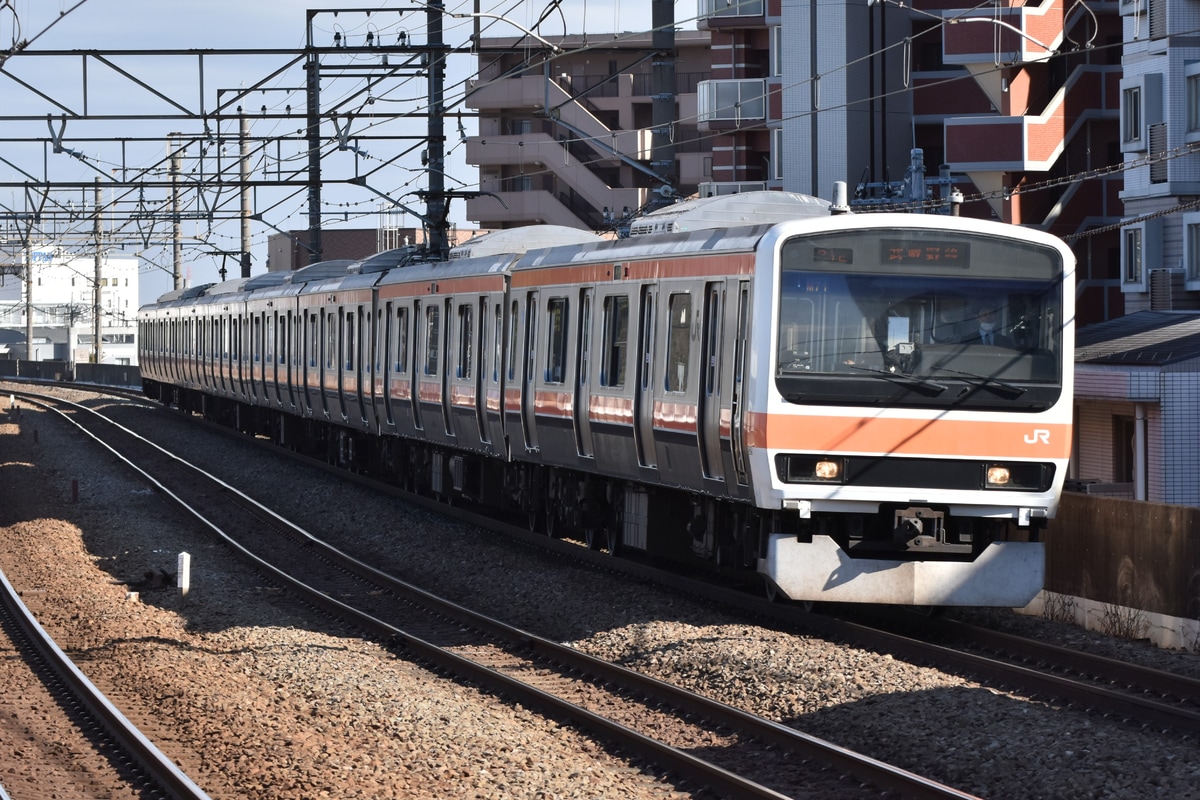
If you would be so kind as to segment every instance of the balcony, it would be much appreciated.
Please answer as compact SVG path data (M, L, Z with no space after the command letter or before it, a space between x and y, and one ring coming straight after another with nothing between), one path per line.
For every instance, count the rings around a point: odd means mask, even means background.
M742 123L748 121L761 121L766 119L766 81L762 79L705 80L698 85L697 102L697 118L702 127L706 123L723 122Z
M1063 38L1064 24L1064 0L1052 0L1041 7L1025 6L964 12L946 21L943 37L943 61L947 64L969 65L994 64L998 60L1004 63L1022 63L1049 59Z
M765 0L698 0L697 9L697 16L699 21L723 20L731 18L762 17L765 11Z
M1112 82L1119 79L1120 67L1086 66L1076 70L1039 115L950 117L945 120L945 160L952 170L966 172L1048 171L1061 153L1066 142L1085 121L1099 117L1116 119L1119 109L1116 105L1118 94L1112 90Z

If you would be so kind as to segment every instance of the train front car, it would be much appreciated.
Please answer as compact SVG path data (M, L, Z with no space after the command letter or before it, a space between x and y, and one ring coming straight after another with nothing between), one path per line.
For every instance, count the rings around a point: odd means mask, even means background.
M775 277L757 284L750 375L751 409L744 423L758 507L777 509L758 564L770 587L793 599L931 606L1025 606L1043 586L1045 521L1056 512L1071 446L1074 258L1062 242L1039 231L936 215L846 215L778 226L759 247L758 275Z

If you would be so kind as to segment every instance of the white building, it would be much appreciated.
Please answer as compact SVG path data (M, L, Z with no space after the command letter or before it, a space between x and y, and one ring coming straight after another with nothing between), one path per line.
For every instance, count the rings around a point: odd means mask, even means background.
M26 342L28 300L24 252L6 253L0 273L0 358L92 362L95 354L94 327L96 300L95 258L91 255L67 255L49 245L32 250L29 260L32 267L32 322L35 336L27 353ZM99 293L101 324L100 362L108 364L136 364L136 323L138 303L138 257L120 252L111 252L104 255L101 262Z

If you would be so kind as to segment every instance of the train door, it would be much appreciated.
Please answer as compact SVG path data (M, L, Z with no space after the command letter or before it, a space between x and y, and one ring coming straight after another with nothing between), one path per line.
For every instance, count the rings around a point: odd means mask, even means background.
M247 321L245 317L235 315L232 320L232 355L234 395L237 400L246 400L246 388L245 384L248 368L246 362L246 335Z
M721 387L720 382L723 321L723 286L718 283L709 283L705 289L702 325L701 358L701 371L698 401L698 423L699 449L703 477L724 480L723 466L721 460L720 422L721 418Z
M263 331L264 337L263 370L263 403L269 406L277 404L278 399L277 355L279 338L278 333L278 312L270 311L264 315Z
M331 410L329 400L330 389L336 387L336 381L335 366L338 358L337 343L338 316L333 312L326 312L322 309L322 321L321 332L322 336L320 360L321 365L320 382L321 411L326 419L330 418Z
M487 371L487 333L489 328L488 309L488 301L486 297L480 297L478 304L478 324L473 347L478 356L478 363L473 375L475 395L475 414L480 442L487 445L490 441L486 419L486 392L485 387Z
M382 324L377 326L378 340L376 344L376 374L381 381L377 394L377 403L381 401L383 405L383 421L388 428L393 428L395 424L391 401L393 373L393 333L396 322L394 316L393 303L389 301L384 305Z
M731 403L731 425L730 432L734 471L739 485L747 484L747 471L743 432L744 412L744 378L747 355L747 345L749 302L749 282L741 281L738 288L734 346Z
M462 369L468 365L461 358L467 354L455 349L452 339L454 332L453 300L448 297L443 301L443 316L445 323L442 327L441 335L443 340L441 349L445 356L445 363L441 375L441 407L443 423L447 437L453 438L455 435L452 417L453 394L450 383L455 371L451 368ZM469 329L470 304L464 304L460 309L460 314L464 308L468 319L466 324ZM460 337L469 343L469 332L459 330ZM456 365L451 365L451 359L457 354L460 358Z
M642 287L640 299L640 320L638 346L637 386L634 395L634 437L640 465L644 467L656 466L654 432L654 382L652 377L655 325L654 313L656 292L654 287L647 285Z
M536 355L538 312L538 292L534 291L527 294L525 305L525 326L523 339L524 347L523 356L521 400L521 423L526 451L533 452L539 450L536 429Z
M349 398L356 390L354 384L356 353L355 347L357 327L353 309L348 308L339 314L339 341L338 384L337 391L339 412L343 421L349 421L352 408L352 404Z
M367 426L368 416L366 410L366 400L370 392L369 380L368 382L371 355L367 333L370 329L371 321L370 311L364 309L360 304L356 309L355 344L355 357L354 361L357 407L360 425Z
M250 329L249 358L250 372L248 386L250 401L255 404L259 399L264 371L263 368L264 314L252 314L250 318Z
M590 423L590 370L591 360L592 310L594 298L594 289L590 287L581 290L580 299L579 327L577 338L576 365L576 383L574 395L573 412L577 451L581 457L592 458L594 454Z
M218 387L222 394L228 395L230 389L229 376L229 360L230 356L229 333L229 324L228 319L223 313L219 313L215 318L217 329L216 366Z
M418 299L414 303L414 333L413 337L414 351L414 356L411 360L410 387L410 399L415 430L423 430L420 403L420 375L422 370L421 365L424 360L421 355L427 348L428 328L422 321L423 303Z
M299 315L289 309L286 316L287 335L286 348L287 365L286 369L287 401L290 411L295 412L297 408L296 386L298 378L299 357L300 345L302 338Z
M289 366L287 360L287 341L290 330L289 325L289 316L276 310L275 315L275 354L273 360L273 378L272 393L275 405L281 409L285 404L286 390Z
M303 388L302 397L304 415L310 417L314 414L315 406L312 397L312 388L317 369L317 346L319 326L319 321L309 308L303 310L302 360L302 384Z
M505 345L508 328L512 323L505 314L504 297L501 293L500 301L493 304L492 325L493 329L491 345L492 351L488 382L488 395L486 400L487 422L490 434L490 440L496 442L499 447L504 447L507 440L505 422L506 409L504 392L509 383L507 375L507 363L505 357Z

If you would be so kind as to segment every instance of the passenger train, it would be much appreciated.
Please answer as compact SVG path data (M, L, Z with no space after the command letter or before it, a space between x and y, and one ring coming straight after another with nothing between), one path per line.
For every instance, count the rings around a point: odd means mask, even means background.
M145 392L159 401L452 503L475 503L552 535L576 534L597 550L632 551L760 573L770 594L795 600L933 606L1023 606L1043 587L1045 522L1055 514L1071 448L1074 258L1061 241L1037 230L943 215L833 213L830 203L772 191L669 207L634 224L631 237L615 240L549 225L502 231L469 242L432 264L410 248L170 292L139 310L139 349Z

